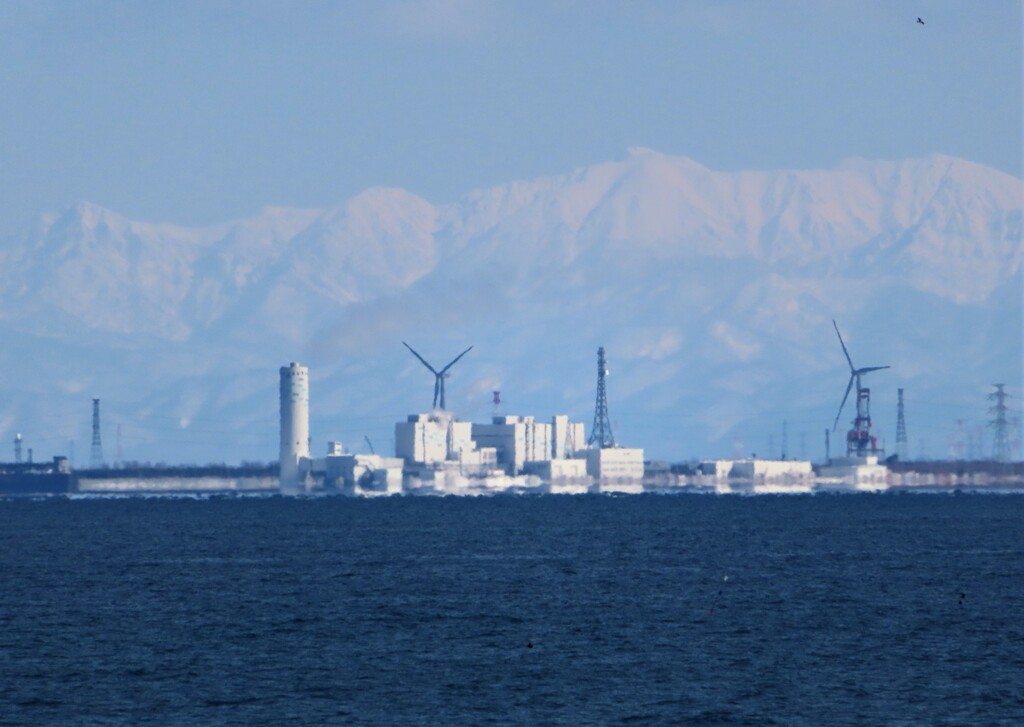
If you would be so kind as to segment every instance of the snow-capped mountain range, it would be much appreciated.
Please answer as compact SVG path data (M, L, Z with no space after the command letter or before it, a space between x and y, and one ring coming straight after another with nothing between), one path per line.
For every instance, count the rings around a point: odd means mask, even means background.
M394 422L430 405L434 379L400 344L405 339L437 367L472 343L476 348L455 367L447 386L449 406L465 419L483 420L492 413L492 391L500 389L504 412L542 417L565 412L592 424L596 349L604 344L610 361L609 407L619 441L668 459L782 450L782 420L787 422L789 456L820 457L849 375L831 320L836 318L857 366L890 364L893 368L870 376L876 425L893 448L896 388L904 387L912 454L946 457L950 439L984 422L990 383L1003 382L1019 397L1022 374L1022 216L1024 184L1009 174L942 155L901 161L847 160L831 170L716 172L686 159L634 148L624 160L471 193L453 204L435 205L403 189L372 188L328 210L268 208L253 218L198 229L134 221L87 202L41 219L27 235L0 247L0 328L4 341L0 433L21 431L38 458L67 451L74 439L78 465L87 464L92 396L102 398L105 459L115 461L119 425L122 459L179 462L274 460L277 442L277 367L295 359L311 367L313 452L335 438L360 451L369 437L380 451L390 450ZM853 410L849 401L834 442L840 439Z

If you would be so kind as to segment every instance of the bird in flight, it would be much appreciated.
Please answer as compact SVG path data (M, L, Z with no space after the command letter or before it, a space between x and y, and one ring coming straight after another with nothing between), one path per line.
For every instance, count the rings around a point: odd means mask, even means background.
M925 25L925 22L919 17L917 17L917 23L923 25Z

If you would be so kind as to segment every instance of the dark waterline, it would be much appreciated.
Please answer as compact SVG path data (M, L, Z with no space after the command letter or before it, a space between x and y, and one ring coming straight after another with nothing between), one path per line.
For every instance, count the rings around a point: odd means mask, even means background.
M0 724L29 724L532 724L1019 724L1024 716L1024 495L889 495L754 497L691 496L330 499L121 499L0 501Z

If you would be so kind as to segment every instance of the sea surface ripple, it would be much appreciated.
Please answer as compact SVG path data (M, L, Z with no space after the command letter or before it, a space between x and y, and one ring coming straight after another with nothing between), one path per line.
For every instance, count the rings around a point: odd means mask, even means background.
M634 496L343 499L221 498L0 500L0 724L155 725L352 724L773 724L796 725L1022 724L1024 718L1024 495L886 495L784 496L780 497Z

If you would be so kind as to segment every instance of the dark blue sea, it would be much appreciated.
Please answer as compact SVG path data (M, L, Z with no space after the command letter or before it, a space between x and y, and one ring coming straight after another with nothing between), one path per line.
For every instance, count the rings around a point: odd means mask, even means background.
M1024 724L1024 495L858 495L723 497L708 495L353 499L67 499L0 501L0 723L71 725L493 724L1012 725Z

